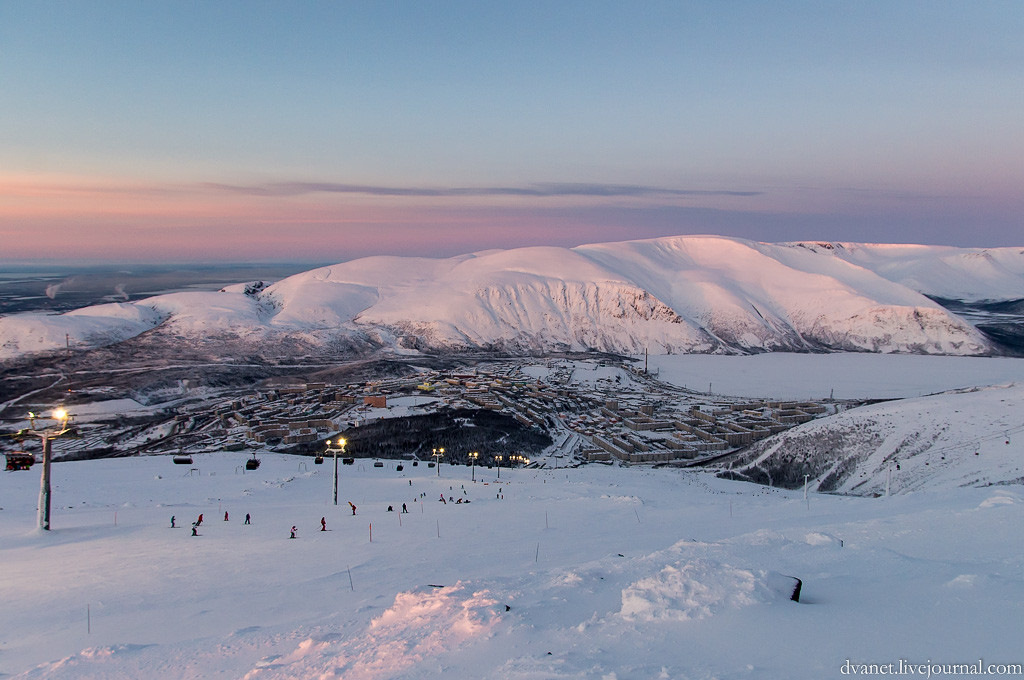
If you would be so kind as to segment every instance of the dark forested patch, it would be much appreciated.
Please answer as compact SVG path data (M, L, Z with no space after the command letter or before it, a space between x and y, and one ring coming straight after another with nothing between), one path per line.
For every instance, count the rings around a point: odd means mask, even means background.
M507 456L517 454L529 456L552 444L550 436L536 428L526 427L508 414L487 410L457 409L422 415L384 419L347 430L344 434L347 440L346 455L358 457L376 457L408 460L414 456L425 461L430 460L434 449L445 448L442 464L469 464L468 453L474 451L480 454L477 465L491 464L495 455Z

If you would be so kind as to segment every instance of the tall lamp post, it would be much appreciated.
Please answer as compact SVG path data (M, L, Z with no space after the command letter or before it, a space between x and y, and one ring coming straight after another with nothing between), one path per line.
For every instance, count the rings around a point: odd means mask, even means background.
M472 481L475 482L475 464L477 457L478 459L479 453L477 452L470 452L468 455L471 461L472 469Z
M494 458L497 464L497 478L500 479L500 474L501 462L503 458L503 456L499 455L495 455Z
M440 460L444 454L444 447L440 448L434 448L432 455L436 460L437 474L438 478L440 475Z
M46 531L50 531L51 499L51 489L50 478L51 474L52 440L68 433L71 429L68 424L69 420L69 415L65 409L59 408L53 411L49 420L57 421L57 424L47 427L40 428L35 424L38 417L33 413L29 413L29 420L32 427L26 433L38 436L42 439L43 451L43 465L41 474L40 491L38 509L38 520L39 528Z
M343 455L344 453L347 442L345 438L339 437L337 441L337 447L332 447L331 441L327 440L328 451L333 453L334 465L333 501L334 505L338 505L338 451L340 450Z

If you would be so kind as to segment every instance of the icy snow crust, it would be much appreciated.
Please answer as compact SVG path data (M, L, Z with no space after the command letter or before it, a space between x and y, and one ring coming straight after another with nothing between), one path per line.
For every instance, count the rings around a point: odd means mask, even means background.
M371 257L297 274L256 292L234 285L219 292L174 293L131 303L97 306L61 315L21 314L0 318L0 358L73 347L92 347L121 341L159 326L178 338L226 335L257 343L269 338L291 338L317 346L340 338L389 346L427 349L598 350L628 353L720 353L824 350L979 355L991 352L988 342L970 325L923 295L963 299L1010 300L1024 298L1024 251L1017 249L961 249L944 247L849 244L771 244L713 236L690 236L565 248L541 247L474 253L446 259Z

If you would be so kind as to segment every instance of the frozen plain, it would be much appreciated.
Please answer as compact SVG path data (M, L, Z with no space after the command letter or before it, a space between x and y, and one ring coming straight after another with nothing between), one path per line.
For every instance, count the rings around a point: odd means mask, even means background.
M332 504L332 460L315 466L311 460L262 452L259 471L242 474L246 452L196 456L195 473L160 457L55 464L53 532L34 530L38 472L3 474L0 510L0 674L32 678L440 678L841 678L844 663L1020 664L1019 622L1024 609L1024 496L1019 485L930 490L882 498L857 498L780 490L717 479L707 472L591 465L572 469L508 470L456 467L373 467L369 460L342 467L338 508ZM774 573L803 579L801 603L790 602L770 587ZM200 512L206 517L195 538L187 526ZM898 365L873 372L892 384ZM472 503L440 503L441 494ZM1005 445L1021 452L1022 436ZM297 541L288 539L290 525L299 527ZM171 514L183 528L169 528Z

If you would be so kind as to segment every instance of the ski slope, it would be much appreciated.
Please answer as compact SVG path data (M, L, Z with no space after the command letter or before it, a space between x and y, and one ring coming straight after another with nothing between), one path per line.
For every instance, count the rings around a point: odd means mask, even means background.
M0 529L1 675L19 678L481 678L838 678L844 662L1020 663L1019 624L1024 588L1018 538L1024 512L1021 487L957 488L876 499L809 494L717 479L705 472L602 467L502 471L459 467L374 467L369 459L341 468L339 507L331 504L332 464L262 452L260 470L244 473L245 452L196 455L193 466L174 466L166 456L55 464L53 531L34 530L38 472L4 473ZM801 602L791 602L775 585L780 574L803 579ZM194 538L188 526L201 512L205 519ZM439 502L440 494L471 503Z

